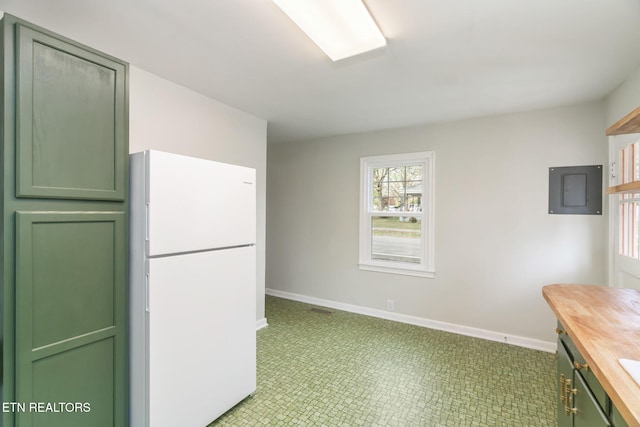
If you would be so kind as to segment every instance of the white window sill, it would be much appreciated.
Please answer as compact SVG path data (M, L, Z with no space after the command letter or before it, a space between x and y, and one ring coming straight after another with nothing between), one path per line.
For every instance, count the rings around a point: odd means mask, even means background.
M393 274L405 275L412 276L428 278L435 278L435 272L394 267L390 267L368 264L360 263L359 266L360 270L372 271Z

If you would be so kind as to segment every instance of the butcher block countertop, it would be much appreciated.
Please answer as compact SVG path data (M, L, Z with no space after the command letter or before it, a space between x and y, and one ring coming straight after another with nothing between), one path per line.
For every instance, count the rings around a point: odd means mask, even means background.
M640 360L640 291L587 285L556 284L544 286L542 292L544 297L605 390L630 427L640 427L640 387L620 364L619 359Z

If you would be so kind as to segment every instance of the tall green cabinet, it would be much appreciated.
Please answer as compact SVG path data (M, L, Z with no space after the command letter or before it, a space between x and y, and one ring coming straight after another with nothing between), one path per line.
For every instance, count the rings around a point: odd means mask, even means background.
M0 425L8 427L47 427L126 426L128 422L128 374L127 369L128 313L128 64L9 15L5 14L1 22L2 116L1 142L2 194L0 209L2 215L0 260L2 272L0 287L3 410Z

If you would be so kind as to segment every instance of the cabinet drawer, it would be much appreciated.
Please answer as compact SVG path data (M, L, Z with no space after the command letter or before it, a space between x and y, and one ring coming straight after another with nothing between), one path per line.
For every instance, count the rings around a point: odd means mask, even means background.
M564 327L558 321L558 332L560 341L564 344L573 365L580 374L588 386L603 411L609 412L610 401L604 389L591 370L587 366L585 369L586 362L569 336L565 331Z

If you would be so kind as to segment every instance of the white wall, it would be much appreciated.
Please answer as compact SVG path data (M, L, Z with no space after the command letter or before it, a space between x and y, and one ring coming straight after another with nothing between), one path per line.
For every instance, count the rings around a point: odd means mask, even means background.
M548 215L548 168L554 166L606 164L607 142L604 134L605 122L602 103L595 102L569 107L434 125L389 130L294 143L269 145L268 155L267 258L267 289L385 311L387 299L394 299L396 311L406 315L549 342L555 341L555 318L540 294L542 285L553 283L604 284L606 279L607 215ZM358 270L358 213L359 157L425 150L436 150L436 279L427 279Z
M605 99L605 110L607 127L613 124L626 115L640 106L640 68L633 73L620 85Z
M257 273L257 321L264 318L266 189L266 121L247 114L135 67L130 68L130 152L136 152L148 149L154 149L255 168L257 172L257 251L258 256Z

